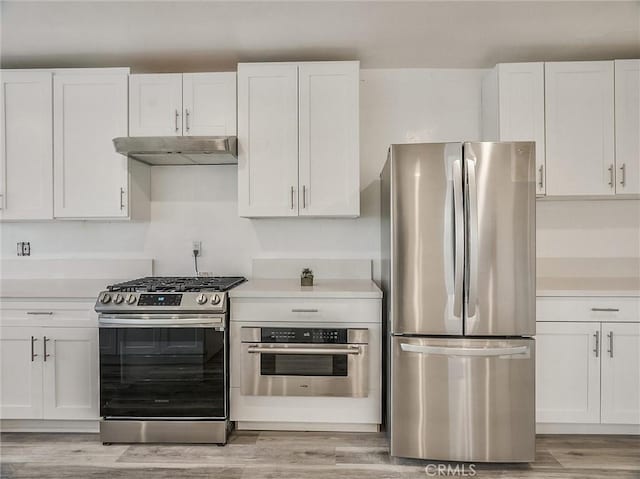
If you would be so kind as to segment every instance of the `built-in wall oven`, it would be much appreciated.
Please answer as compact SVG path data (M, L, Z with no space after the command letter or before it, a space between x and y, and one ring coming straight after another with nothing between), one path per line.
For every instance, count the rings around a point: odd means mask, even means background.
M241 394L251 396L322 396L345 397L367 397L369 390L369 337L367 329L352 329L305 327L241 327L241 357L242 365Z

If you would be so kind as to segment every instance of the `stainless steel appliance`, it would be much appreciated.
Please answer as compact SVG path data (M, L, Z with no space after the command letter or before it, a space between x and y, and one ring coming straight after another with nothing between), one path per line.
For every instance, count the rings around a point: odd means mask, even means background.
M458 461L527 462L535 458L534 364L535 304L535 199L534 144L529 142L497 143L475 143L393 144L381 175L382 215L382 282L385 295L387 413L386 422L392 456Z
M226 291L246 280L240 277L211 278L149 277L110 286L99 295L95 308L99 315L101 439L103 443L138 442L226 443L229 426L228 399L228 298Z
M369 389L368 329L337 329L306 327L300 327L242 327L241 332L242 368L241 391L242 395L271 396L316 396L367 397Z
M167 137L124 137L114 138L113 141L116 152L149 165L210 165L237 164L237 138L233 136L171 136Z

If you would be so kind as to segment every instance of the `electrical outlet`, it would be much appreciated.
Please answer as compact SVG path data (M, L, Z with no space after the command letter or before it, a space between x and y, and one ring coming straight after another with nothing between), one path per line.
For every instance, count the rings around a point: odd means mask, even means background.
M30 256L30 242L18 242L17 245L17 255L20 256Z
M201 241L193 241L192 244L192 255L196 256L201 256ZM198 253L193 253L196 252Z

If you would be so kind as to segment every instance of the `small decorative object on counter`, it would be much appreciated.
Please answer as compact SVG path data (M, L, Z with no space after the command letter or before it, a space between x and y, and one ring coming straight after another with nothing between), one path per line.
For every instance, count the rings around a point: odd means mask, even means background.
M312 270L308 268L304 268L302 272L300 282L301 280L301 286L313 286L313 280L314 278Z

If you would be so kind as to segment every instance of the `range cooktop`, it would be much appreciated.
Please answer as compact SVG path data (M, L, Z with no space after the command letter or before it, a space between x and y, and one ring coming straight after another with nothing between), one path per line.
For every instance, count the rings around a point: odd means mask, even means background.
M193 292L212 291L221 292L226 291L246 281L245 277L159 277L146 277L137 279L108 286L107 290L111 292Z

